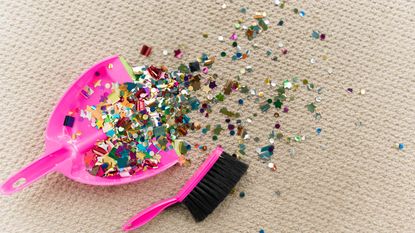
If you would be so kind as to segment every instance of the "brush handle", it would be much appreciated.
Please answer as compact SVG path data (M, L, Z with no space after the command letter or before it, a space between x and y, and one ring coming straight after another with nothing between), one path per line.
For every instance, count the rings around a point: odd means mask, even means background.
M61 148L51 153L43 155L42 157L28 165L12 176L7 179L1 186L0 191L4 194L12 194L21 190L36 181L43 176L55 170L56 165L66 160L70 155L70 151L65 148Z
M174 198L169 198L158 202L147 208L128 220L126 224L122 227L124 231L129 231L135 229L144 225L150 221L154 218L165 209L170 206L174 204L178 203L178 201L176 197L172 197Z

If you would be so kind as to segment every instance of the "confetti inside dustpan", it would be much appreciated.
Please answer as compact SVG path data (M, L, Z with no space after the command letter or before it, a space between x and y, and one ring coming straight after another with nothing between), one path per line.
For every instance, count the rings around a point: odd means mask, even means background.
M131 82L134 75L132 69L122 57L118 56L113 56L102 61L92 67L83 74L67 91L56 106L51 116L46 130L45 145L45 152L41 157L24 168L4 182L1 187L1 191L5 194L10 194L19 191L28 186L43 176L51 172L57 171L72 179L82 183L97 185L116 185L145 179L162 172L177 163L178 158L174 150L162 150L154 145L147 148L152 153L159 153L160 159L156 169L144 169L135 173L134 175L122 177L118 176L108 177L95 176L88 172L85 166L85 158L86 154L94 145L99 140L104 140L108 137L103 131L91 126L91 122L80 116L81 110L85 109L89 106L98 104L102 100L102 96L108 96L111 91L111 86L117 83Z

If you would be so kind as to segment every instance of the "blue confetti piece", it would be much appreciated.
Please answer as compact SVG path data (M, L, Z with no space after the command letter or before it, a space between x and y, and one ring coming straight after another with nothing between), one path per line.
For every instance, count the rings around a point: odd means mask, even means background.
M115 133L113 129L112 129L106 132L106 134L107 136L112 137Z
M320 128L316 128L316 131L317 135L320 135L322 131L322 129Z

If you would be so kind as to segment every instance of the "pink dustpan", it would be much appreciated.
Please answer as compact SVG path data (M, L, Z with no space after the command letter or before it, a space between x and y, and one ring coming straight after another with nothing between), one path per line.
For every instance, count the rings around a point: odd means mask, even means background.
M75 119L72 127L64 126L65 116L74 109L84 109L88 105L95 105L100 102L100 98L105 92L109 93L112 89L102 88L95 88L98 82L101 86L110 85L115 82L120 83L131 82L134 74L131 68L125 60L119 56L113 56L102 61L92 67L83 74L79 78L67 91L56 106L51 116L46 130L45 145L45 152L39 159L33 162L5 181L0 190L5 194L11 194L21 190L34 182L43 176L51 172L57 171L74 180L83 183L95 185L117 185L145 179L162 172L178 162L178 158L174 150L164 151L160 151L161 159L157 169L148 169L127 177L103 177L91 175L86 169L84 162L84 153L92 147L97 140L105 139L107 137L104 132L91 126L89 120L82 120L79 114L74 115ZM77 137L72 136L77 133Z

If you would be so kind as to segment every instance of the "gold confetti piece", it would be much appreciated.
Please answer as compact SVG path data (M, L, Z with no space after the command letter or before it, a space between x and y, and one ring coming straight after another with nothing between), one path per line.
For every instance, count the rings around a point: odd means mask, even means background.
M114 92L110 94L107 99L108 103L113 104L115 103L120 99L119 92Z
M266 17L266 12L256 12L253 17L255 19L261 19L265 17Z
M101 80L102 79L98 80L94 83L94 87L98 87L101 86Z

